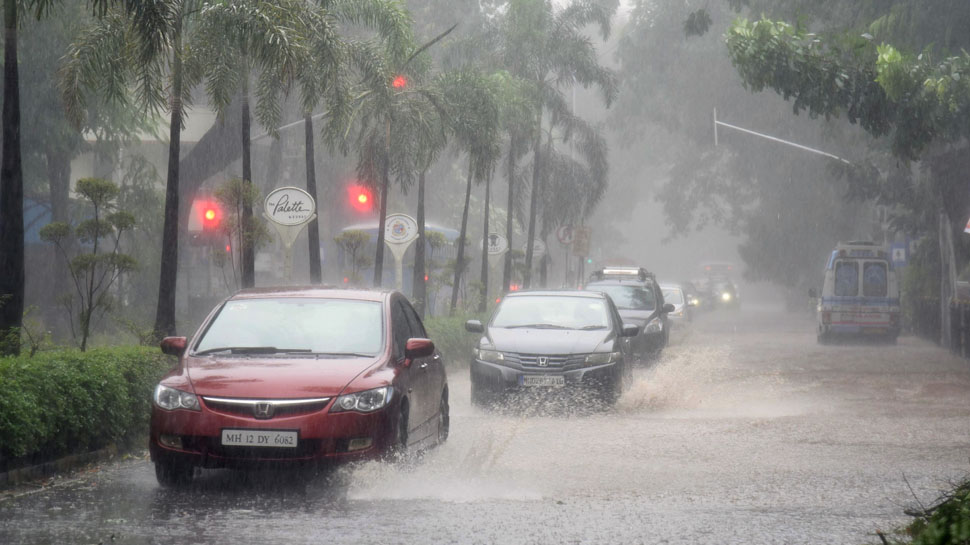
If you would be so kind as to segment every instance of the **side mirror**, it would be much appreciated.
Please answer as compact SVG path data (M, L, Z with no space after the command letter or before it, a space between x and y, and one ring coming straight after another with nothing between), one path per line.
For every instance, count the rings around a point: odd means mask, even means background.
M810 288L808 291L808 296L811 298L817 298L817 292L815 288Z
M624 323L622 327L622 337L633 337L638 334L640 330L639 326L635 324Z
M476 333L484 333L484 327L482 323L478 320L468 320L465 324L466 331Z
M669 303L665 303L662 308L663 312L668 313L674 312L676 310L675 309L674 305Z
M430 339L422 338L412 338L407 341L405 349L405 358L409 361L427 357L433 355L435 347L433 343Z
M165 337L160 343L161 351L165 354L179 356L183 354L187 345L187 337Z

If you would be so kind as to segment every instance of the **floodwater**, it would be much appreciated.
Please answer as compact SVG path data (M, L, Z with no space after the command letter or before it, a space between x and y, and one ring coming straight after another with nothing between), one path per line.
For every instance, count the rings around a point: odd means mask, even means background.
M970 474L970 364L922 340L903 336L897 346L851 344L817 346L811 316L793 316L773 307L749 305L739 312L704 313L692 326L674 331L672 345L655 365L637 370L636 380L614 411L583 410L583 399L538 405L527 402L490 414L469 406L467 370L451 372L452 432L447 444L407 464L369 463L316 479L207 470L187 490L161 490L146 459L123 460L44 488L0 496L0 543L325 543L329 544L492 543L814 543L878 543L875 531L890 532L908 519L902 511L919 503L930 504L950 482Z

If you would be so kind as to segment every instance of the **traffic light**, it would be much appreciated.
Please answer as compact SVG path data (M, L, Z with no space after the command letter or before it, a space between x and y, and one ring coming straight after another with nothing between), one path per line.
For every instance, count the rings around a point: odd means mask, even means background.
M348 199L351 207L358 212L363 213L370 212L373 208L373 196L370 188L360 185L352 185L348 187Z
M211 200L206 200L199 203L199 208L201 215L202 232L205 233L218 234L222 225L223 215L222 207L217 201Z
M391 83L392 87L398 90L403 90L407 86L408 82L407 78L403 74L395 76Z

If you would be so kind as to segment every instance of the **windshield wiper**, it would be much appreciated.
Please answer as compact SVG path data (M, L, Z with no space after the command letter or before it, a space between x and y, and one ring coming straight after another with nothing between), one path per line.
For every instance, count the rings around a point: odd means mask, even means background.
M507 326L505 327L509 329L516 328L524 328L547 329L571 329L562 325L543 323L539 323L537 324L524 324Z
M204 355L223 352L229 352L233 354L270 354L293 353L311 353L311 349L297 348L280 348L269 346L253 346L249 347L224 347L214 348L196 352L195 355Z
M369 358L374 357L374 354L370 354L354 352L316 352L315 355L321 356L344 357L364 357Z
M579 328L581 330L597 330L606 329L606 326L600 325L590 325Z

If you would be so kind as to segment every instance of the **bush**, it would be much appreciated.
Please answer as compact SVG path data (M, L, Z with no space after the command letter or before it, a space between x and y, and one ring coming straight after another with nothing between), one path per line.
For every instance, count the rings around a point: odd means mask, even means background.
M159 379L171 366L173 362L156 348L142 347L114 347L81 352L76 350L37 353L34 357L21 356L0 358L0 471L101 448L111 444L131 445L134 439L143 437L148 428L152 390Z
M945 496L943 500L933 507L918 515L916 519L908 528L908 534L913 537L912 545L965 545L970 543L970 481L965 481Z
M482 335L466 331L464 327L466 320L473 319L479 319L484 323L488 317L483 315L472 314L449 317L433 317L423 321L428 333L441 353L448 367L468 367L473 350L476 346Z

